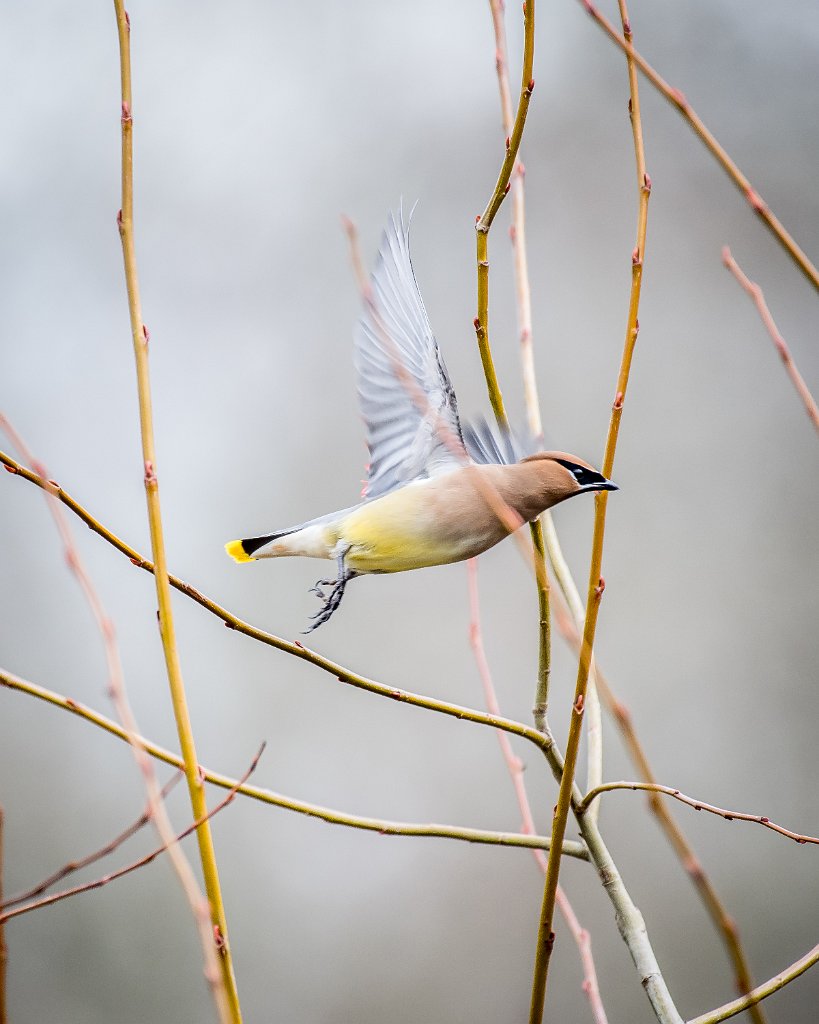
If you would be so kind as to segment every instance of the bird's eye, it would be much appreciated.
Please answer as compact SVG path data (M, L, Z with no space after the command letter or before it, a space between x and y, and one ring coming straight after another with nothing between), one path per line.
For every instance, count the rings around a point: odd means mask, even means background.
M573 475L581 487L597 484L605 482L605 478L599 473L595 471L564 460L556 460Z

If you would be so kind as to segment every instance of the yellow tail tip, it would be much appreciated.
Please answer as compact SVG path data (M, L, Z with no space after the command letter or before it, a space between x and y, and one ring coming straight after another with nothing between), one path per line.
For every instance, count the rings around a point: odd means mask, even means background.
M243 563L255 560L252 556L248 555L245 551L241 540L232 540L225 545L225 552L238 563Z

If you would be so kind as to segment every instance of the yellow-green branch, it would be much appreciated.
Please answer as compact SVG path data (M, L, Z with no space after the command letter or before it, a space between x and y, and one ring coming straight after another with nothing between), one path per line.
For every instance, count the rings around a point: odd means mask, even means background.
M208 897L215 939L220 955L221 980L234 1024L241 1024L241 1013L234 974L226 920L204 789L198 771L198 763L177 648L161 518L148 363L148 331L142 319L134 235L133 171L133 106L130 52L130 21L122 0L114 0L119 44L121 88L121 207L118 224L122 245L130 322L136 367L144 481L156 582L160 632L174 712L194 819L202 822L196 832L206 892Z
M743 996L714 1010L690 1020L687 1024L718 1024L746 1010L754 1007L762 1000L775 993L800 976L819 962L819 945L815 945L808 953L781 972Z
M597 619L605 585L602 575L602 561L608 492L599 492L595 497L595 515L585 620L574 699L565 754L565 763L552 828L552 839L559 844L564 836L571 807L572 791L579 752ZM630 110L635 151L638 192L638 210L635 248L632 254L632 274L625 339L601 471L606 478L611 478L623 408L638 331L638 315L646 237L650 180L646 171L637 80L632 58L629 53L628 66L630 93ZM539 1024L542 1019L550 960L554 942L553 926L555 903L560 865L559 859L549 856L538 934L530 1011L530 1024ZM630 31L625 3L620 0L620 11L624 26Z
M404 703L459 719L502 730L527 740L544 752L552 745L552 739L525 724L387 685L360 675L296 642L290 642L252 626L237 617L192 586L169 574L168 579L171 586L222 620L226 626L260 642L312 664L344 683ZM56 482L44 479L23 466L5 452L0 451L0 462L10 473L46 490L68 507L92 530L123 554L137 567L154 574L154 564L106 528Z
M441 824L424 824L404 823L355 815L299 800L265 789L247 784L200 766L201 778L218 787L230 790L263 803L289 810L330 823L388 835L415 837L445 838L486 845L548 850L551 845L549 837L477 829ZM66 710L118 738L129 743L129 733L119 724L91 708L69 698L0 669L0 685L36 698L61 709ZM139 735L136 740L150 756L172 766L183 768L182 757ZM569 841L564 845L563 854L577 859L588 860L588 852L582 843Z

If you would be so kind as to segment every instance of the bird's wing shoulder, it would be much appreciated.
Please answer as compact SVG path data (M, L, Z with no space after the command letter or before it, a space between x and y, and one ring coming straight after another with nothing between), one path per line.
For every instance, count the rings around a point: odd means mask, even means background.
M402 207L392 215L384 232L370 288L356 332L355 353L360 407L365 423L370 458L364 496L372 500L412 480L447 471L464 462L456 454L463 443L455 393L428 318L413 271L409 247L409 224L404 222Z

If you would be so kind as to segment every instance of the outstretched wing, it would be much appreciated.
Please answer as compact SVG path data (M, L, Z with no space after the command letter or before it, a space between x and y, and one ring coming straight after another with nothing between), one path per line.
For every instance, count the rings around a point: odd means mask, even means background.
M529 433L523 434L510 428L503 429L489 425L485 419L480 418L473 423L467 423L463 428L464 444L469 457L477 464L492 464L507 465L516 463L542 449L542 444L538 444L535 438Z
M365 423L370 458L364 496L370 501L410 481L445 472L462 464L456 449L463 444L456 397L428 319L411 264L409 246L409 224L405 225L401 206L386 227L371 282L371 290L356 330L355 353L360 407Z

